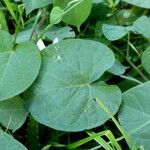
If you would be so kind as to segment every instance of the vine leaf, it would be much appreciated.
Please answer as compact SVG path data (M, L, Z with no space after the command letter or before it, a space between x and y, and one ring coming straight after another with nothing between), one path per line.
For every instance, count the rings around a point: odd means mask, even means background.
M41 62L41 57L37 46L30 42L26 42L19 44L14 50L13 47L13 41L11 35L10 36L8 32L0 31L0 101L8 99L13 97L23 92L24 91L33 83L37 76L40 68Z
M91 11L92 5L92 0L74 0L74 2L71 0L55 0L54 3L55 8L57 6L59 6L62 10L63 8L65 13L62 19L65 23L76 26L76 27L80 28L81 24L87 19ZM68 8L67 10L66 8L67 8ZM65 12L65 8L66 10Z
M24 102L19 96L17 96L15 97L10 99L6 101L1 101L0 104L0 123L7 128L13 130L13 132L20 128L25 121L25 120L27 116L28 112L25 107Z
M27 148L25 148L22 144L17 141L10 135L4 132L0 129L0 149L5 150L10 150L8 149L15 150L27 150Z
M150 144L149 142L150 136L149 132L150 128L150 108L149 110L150 102L150 93L149 95L150 87L150 82L145 82L147 83L144 83L131 89L130 89L123 94L123 105L120 111L119 116L119 120L122 126L131 138L133 143L133 145L139 146L143 145L145 150L149 150L150 148Z
M111 86L107 85L103 82L96 82L103 74L103 73L115 63L115 59L113 53L109 48L102 44L98 42L87 40L75 39L62 41L54 45L51 45L42 51L42 64L38 79L36 81L30 89L25 93L24 97L27 101L27 105L29 110L31 114L37 121L50 127L54 128L58 130L69 131L79 131L96 127L102 124L110 118L102 109L101 110L95 101L95 97L99 97L105 104L114 115L117 112L121 102L121 92L117 86Z

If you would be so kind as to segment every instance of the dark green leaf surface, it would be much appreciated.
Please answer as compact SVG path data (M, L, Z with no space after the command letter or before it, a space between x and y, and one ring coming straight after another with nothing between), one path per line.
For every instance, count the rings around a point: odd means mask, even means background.
M63 17L63 21L68 24L76 26L79 28L82 23L86 20L90 13L92 6L92 0L79 0L78 2L74 3L71 4L66 11ZM73 0L55 0L54 2L54 6L58 6L63 9L65 9L67 7L68 3L72 1Z
M117 86L109 86L103 83L95 83L96 80L100 78L103 73L114 64L115 60L114 56L112 52L109 48L102 44L94 41L77 39L75 40L66 40L59 43L55 45L50 46L42 52L42 65L39 76L34 85L27 91L25 95L25 99L28 100L28 107L30 112L35 119L41 123L53 128L60 130L67 131L79 131L96 127L102 124L110 118L107 115L97 104L94 99L95 97L99 97L105 104L114 115L116 113L121 102L121 92Z

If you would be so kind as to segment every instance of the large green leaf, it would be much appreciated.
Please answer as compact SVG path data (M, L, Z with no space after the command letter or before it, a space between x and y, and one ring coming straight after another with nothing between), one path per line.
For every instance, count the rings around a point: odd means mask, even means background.
M150 74L150 47L146 49L146 52L145 50L142 56L142 64L146 71Z
M143 16L139 18L134 22L132 29L134 29L132 30L138 33L143 35L144 37L149 38L150 38L150 18L147 17L147 16Z
M150 103L150 82L145 82L147 83L142 84L131 89L127 91L123 94L123 105L121 110L120 111L119 116L119 120L123 128L125 129L129 136L131 136L131 137L133 141L133 146L136 145L138 146L143 145L145 150L149 150L150 148L150 125L150 107L149 109Z
M43 7L53 3L53 0L22 0L25 4L26 13L28 14L35 9Z
M10 135L4 132L0 129L0 150L27 150L22 144L17 141Z
M26 42L19 45L14 48L13 47L13 42L11 37L7 32L1 31L0 32L0 101L8 99L23 92L25 90L31 85L37 76L40 68L41 61L40 54L38 48L34 44L30 42Z
M25 108L23 100L18 96L15 97L10 99L6 101L1 101L0 104L0 123L7 128L8 128L14 131L21 127L24 122L26 118L28 113L26 109Z
M63 17L63 19L62 19L65 23L76 26L79 28L82 23L86 20L90 13L92 6L92 0L78 0L78 2L74 3L72 3L67 11ZM54 2L54 6L58 6L63 9L65 9L67 6L72 0L55 0Z
M109 48L102 44L94 41L77 39L73 39L71 40L66 40L54 45L47 47L42 53L42 65L39 76L34 85L29 89L25 95L25 99L28 100L28 107L31 114L35 119L41 123L53 128L60 130L69 131L78 131L91 128L96 127L102 124L109 119L109 116L99 107L94 99L95 97L99 97L112 112L114 114L116 113L121 102L121 93L117 86L109 86L103 83L96 83L95 81L100 78L103 73L114 64L115 60L114 56L112 52Z
M140 7L146 8L150 8L150 1L148 0L121 0L123 1L130 4Z

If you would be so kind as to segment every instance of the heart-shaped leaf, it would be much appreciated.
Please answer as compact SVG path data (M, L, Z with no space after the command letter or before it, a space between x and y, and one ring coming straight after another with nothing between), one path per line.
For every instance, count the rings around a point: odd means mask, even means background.
M34 118L41 123L53 128L60 130L69 131L79 131L96 127L102 124L109 119L109 116L100 108L95 100L95 96L100 98L114 115L117 111L121 102L121 93L118 87L114 86L109 86L101 82L97 83L95 81L100 78L103 73L114 64L115 60L114 56L112 52L109 48L102 44L94 41L77 39L73 39L71 40L66 40L54 45L49 46L49 47L42 51L42 65L39 76L34 85L26 92L25 97L28 101L28 106L29 110Z
M61 9L65 9L66 11L64 11L65 13L62 19L65 23L72 25L73 25L79 28L82 23L86 20L90 13L92 6L92 0L75 0L74 2L71 0L55 0L54 2L54 6L59 6ZM69 8L67 9L64 8Z
M7 128L8 128L14 131L21 127L24 122L26 118L28 113L26 109L25 110L25 106L23 100L18 96L15 97L10 99L6 101L1 101L0 104L0 123Z
M17 141L10 135L4 132L0 129L0 149L3 150L27 150L22 144Z
M123 94L123 105L121 110L120 111L119 116L119 120L122 126L128 134L132 139L133 145L131 146L138 146L142 145L144 146L144 150L149 150L150 148L150 141L149 143L150 136L150 132L149 134L150 128L150 111L149 107L150 105L150 82L145 82L147 83L142 84L131 89L127 91Z
M141 16L143 17L139 17L134 23L132 28L134 32L141 34L145 37L148 38L150 38L150 19L146 16Z
M128 33L129 29L129 27L118 26L106 24L105 23L102 27L102 29L103 33L108 40L114 41L120 39Z
M8 99L17 95L21 93L29 87L37 77L40 67L41 61L40 54L38 48L34 44L30 42L26 42L19 45L14 49L13 48L13 42L11 37L7 32L1 31L0 32L0 101Z
M130 4L140 7L145 8L150 8L150 1L148 0L121 0L123 1Z

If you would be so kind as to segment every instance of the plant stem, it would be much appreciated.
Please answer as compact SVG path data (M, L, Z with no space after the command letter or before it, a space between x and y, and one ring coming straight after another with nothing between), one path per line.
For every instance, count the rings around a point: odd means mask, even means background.
M101 101L97 98L96 97L96 101L100 107L101 108L105 111L112 120L118 129L121 133L125 139L129 146L131 145L128 137L124 130L123 130L118 122L113 115L102 102L103 101ZM132 148L131 150L133 150Z
M138 72L138 74L142 77L144 81L148 81L148 78L138 69L139 68L135 66L130 59L126 57L122 54L118 48L112 45L113 48L126 60L133 68L134 69Z
M35 29L40 17L41 17L41 15L43 11L41 10L40 9L36 17L33 25L31 34L30 39L32 42L32 37L33 39Z
M6 3L7 8L9 11L11 15L17 24L17 18L15 14L11 4L9 0L4 0L5 5Z
M130 39L130 33L128 33L127 36L127 47L126 58L130 58L129 57L130 44L129 46Z

